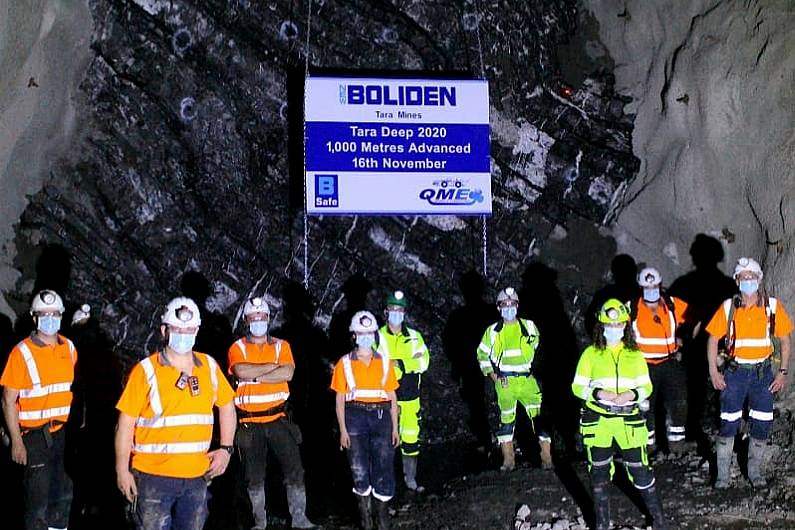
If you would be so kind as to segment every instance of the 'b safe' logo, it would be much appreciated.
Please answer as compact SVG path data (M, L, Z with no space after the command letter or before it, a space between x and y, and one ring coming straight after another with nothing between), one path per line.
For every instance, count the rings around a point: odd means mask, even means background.
M315 174L315 207L326 207L333 208L339 206L338 187L338 177L336 174L332 175L326 174Z

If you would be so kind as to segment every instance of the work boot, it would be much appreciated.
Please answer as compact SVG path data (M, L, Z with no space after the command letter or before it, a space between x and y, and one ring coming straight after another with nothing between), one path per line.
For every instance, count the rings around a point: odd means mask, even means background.
M305 513L306 509L306 498L305 487L302 485L288 485L286 488L288 505L292 523L292 528L301 529L316 528L316 525L311 522L307 517Z
M417 455L402 455L402 460L405 484L408 489L415 492L420 493L424 492L424 487L418 485L416 479L418 459Z
M766 451L766 441L750 438L748 450L748 457L747 464L748 478L753 487L763 487L767 484L762 472Z
M387 501L381 501L377 499L375 500L376 507L376 516L377 530L389 530L389 515L388 510Z
M544 441L539 441L540 449L540 455L542 467L544 469L551 469L553 466L551 452L551 442L547 440L542 440Z
M653 486L649 488L639 490L640 493L652 518L654 530L668 530L669 528L668 524L664 516L661 502Z
M360 525L362 530L373 530L372 510L371 499L370 495L364 496L356 495L360 517Z
M731 476L731 468L734 437L718 437L716 444L717 462L717 475L715 485L715 489L724 489L729 488Z
M247 490L252 507L252 513L254 520L254 525L251 530L265 530L267 527L266 502L265 490L263 484L260 484L256 487L252 487Z
M609 495L607 489L609 483L592 484L592 490L595 518L595 530L609 530L610 526L610 518Z
M499 470L503 471L513 471L515 467L514 445L512 441L507 441L500 444L501 449L503 458L503 463Z

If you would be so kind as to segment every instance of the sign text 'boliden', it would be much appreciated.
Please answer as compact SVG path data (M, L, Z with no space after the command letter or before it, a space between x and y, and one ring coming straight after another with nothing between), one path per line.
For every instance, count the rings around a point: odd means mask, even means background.
M347 85L345 93L345 101L351 105L427 106L456 106L456 86L414 86L362 85Z

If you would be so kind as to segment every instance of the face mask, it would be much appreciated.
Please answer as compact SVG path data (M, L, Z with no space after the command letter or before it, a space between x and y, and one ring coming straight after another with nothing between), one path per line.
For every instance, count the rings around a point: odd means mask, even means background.
M399 326L403 323L405 315L403 311L388 311L388 319L389 323L395 326Z
M741 280L739 283L739 289L743 294L750 295L758 291L759 285L758 280Z
M507 321L511 321L515 319L517 314L517 308L513 306L504 307L499 310L503 319Z
M362 348L367 348L371 347L375 342L375 336L372 334L365 335L356 335L356 345Z
M262 320L258 320L250 322L249 327L250 332L252 336L259 337L267 335L269 322Z
M170 331L168 345L175 353L184 354L192 351L196 338L196 334L187 334L171 332Z
M660 292L659 288L644 288L643 293L643 298L647 301L652 303L657 302L660 298Z
M615 345L619 343L623 338L624 334L624 328L609 327L605 327L603 331L603 335L608 345Z
M37 320L37 330L46 335L53 335L57 333L60 328L61 321L61 317L53 316L40 316Z

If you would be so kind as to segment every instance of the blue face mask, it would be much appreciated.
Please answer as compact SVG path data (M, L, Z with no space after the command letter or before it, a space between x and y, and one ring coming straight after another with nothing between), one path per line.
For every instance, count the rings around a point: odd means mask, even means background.
M361 348L368 348L372 347L375 342L375 336L372 334L368 334L366 335L356 335L356 344Z
M401 325L404 321L405 313L401 311L388 311L388 319L389 323L395 326Z
M61 322L61 316L39 316L37 319L37 330L45 335L55 335L59 331Z
M249 327L250 332L252 336L259 337L265 336L268 331L269 322L262 320L258 320L250 322Z
M759 282L756 280L741 280L739 283L739 289L743 294L750 295L758 291L759 287Z
M643 288L643 299L647 301L652 303L657 302L660 298L660 292L659 288Z
M192 351L196 338L195 334L174 333L173 331L169 333L168 347L177 353L184 354Z
M499 310L502 317L505 321L511 321L515 319L517 314L517 307L513 306L503 307Z
M619 328L615 327L604 327L603 335L608 345L615 345L619 343L623 338L624 334L624 328L622 327Z

